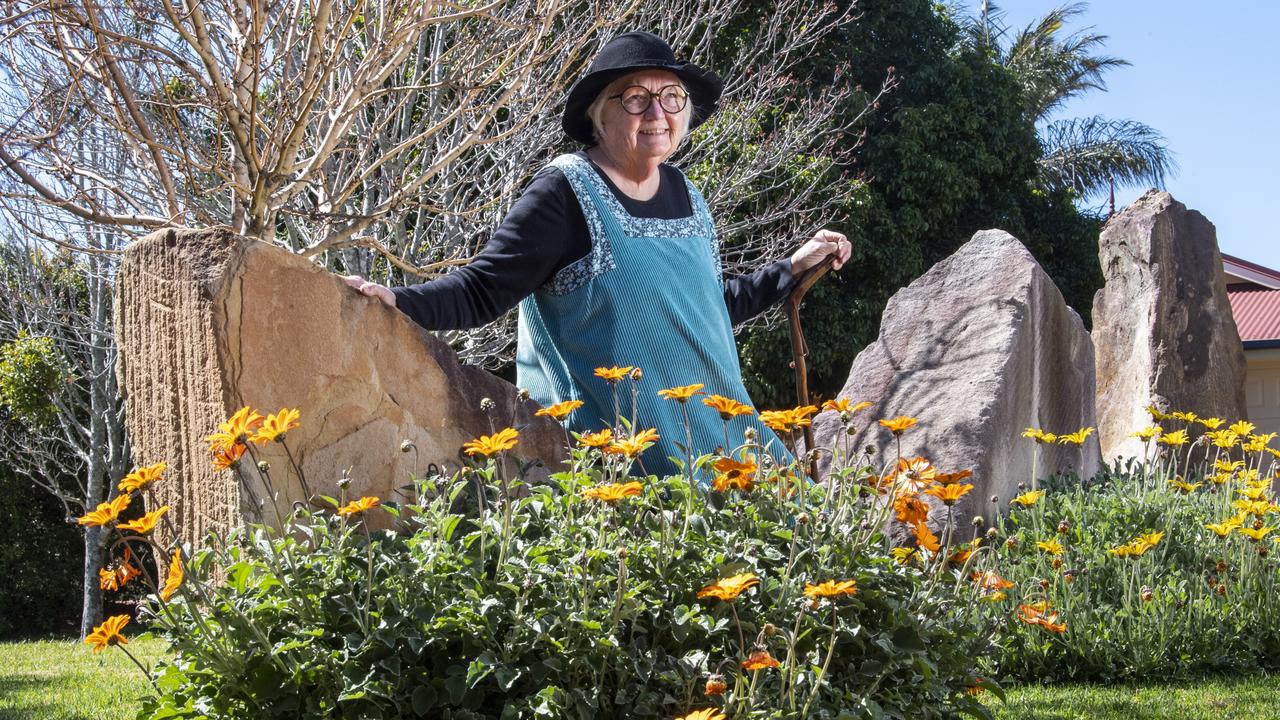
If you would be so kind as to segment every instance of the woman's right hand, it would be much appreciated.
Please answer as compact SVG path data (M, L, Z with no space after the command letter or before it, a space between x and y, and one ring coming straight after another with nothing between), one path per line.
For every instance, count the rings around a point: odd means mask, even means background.
M357 275L340 276L344 282L364 295L377 298L390 307L397 307L396 297L390 289L384 286L365 279Z

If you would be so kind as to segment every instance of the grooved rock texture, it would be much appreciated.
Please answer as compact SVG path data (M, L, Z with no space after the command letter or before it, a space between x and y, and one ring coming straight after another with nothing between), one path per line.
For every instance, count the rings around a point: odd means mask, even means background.
M1096 352L1099 435L1104 459L1143 456L1142 443L1130 434L1151 422L1145 408L1153 404L1162 411L1183 410L1231 421L1246 418L1247 410L1244 388L1246 366L1243 350L1227 297L1223 269L1213 225L1202 214L1188 209L1166 192L1152 190L1109 221L1100 236L1099 254L1106 285L1096 294L1093 307L1093 336Z
M248 404L266 414L287 407L301 410L301 426L287 433L287 442L313 493L338 497L337 480L348 470L353 482L346 495L406 499L412 475L423 476L431 462L447 471L458 468L461 444L491 430L489 419L478 407L483 396L495 400L495 427L513 425L522 431L516 453L554 466L564 457L563 431L555 421L533 416L536 404L518 401L516 388L481 369L460 365L452 349L398 312L348 288L338 277L287 251L221 230L169 230L153 233L128 247L117 281L115 324L120 358L118 367L134 458L138 464L167 461L166 480L156 486L159 502L173 506L171 517L186 539L200 539L210 530L222 532L246 519L258 520L251 497L267 497L248 454L239 473L213 470L204 437L239 408ZM268 465L284 513L305 496L281 444L252 447ZM417 451L400 452L403 440L412 441ZM275 524L269 504L261 520Z
M855 455L868 445L876 447L875 464L889 464L897 456L893 436L875 420L901 415L919 418L919 424L901 435L903 457L924 456L942 471L972 470L974 489L956 504L956 518L967 540L969 518L992 515L991 495L999 495L1002 507L1017 493L1017 484L1030 481L1037 444L1019 436L1030 425L1055 433L1070 432L1095 423L1093 346L1079 316L1066 305L1060 292L1019 240L1001 230L977 232L969 242L891 298L883 315L878 339L857 356L840 396L874 405L853 417L854 436L847 436L838 414L827 410L814 420L816 445L850 449ZM1088 478L1099 468L1099 449L1093 436L1081 448L1059 445L1041 446L1037 475L1071 471ZM930 524L937 529L946 515L936 498L924 496L932 505Z

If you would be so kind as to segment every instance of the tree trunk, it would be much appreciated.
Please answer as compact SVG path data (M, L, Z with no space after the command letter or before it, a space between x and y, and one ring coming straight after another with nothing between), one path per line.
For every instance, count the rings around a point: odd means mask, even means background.
M82 617L80 631L82 639L92 632L95 626L101 622L102 610L102 594L98 584L98 571L101 566L101 544L102 528L93 527L86 529L84 540L85 549L82 605Z

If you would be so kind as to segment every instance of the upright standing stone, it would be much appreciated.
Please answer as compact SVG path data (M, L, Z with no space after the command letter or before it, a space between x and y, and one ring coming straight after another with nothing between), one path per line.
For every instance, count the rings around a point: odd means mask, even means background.
M1096 294L1093 306L1093 337L1096 350L1099 431L1104 459L1142 456L1143 447L1132 431L1151 423L1145 409L1152 405L1162 410L1181 410L1231 420L1246 418L1244 353L1228 300L1215 229L1203 215L1185 207L1166 192L1152 190L1109 221L1100 236L1099 254L1106 285Z
M233 473L214 471L204 437L239 408L248 404L268 414L287 406L301 410L301 426L287 434L287 442L313 493L339 497L338 479L347 472L353 480L347 496L374 495L386 500L404 499L412 475L422 476L432 462L446 472L458 469L462 443L492 431L490 417L478 409L484 396L497 403L491 416L497 428L512 424L521 430L518 455L557 464L563 456L563 432L557 423L531 414L537 407L518 400L516 388L479 368L460 365L453 350L397 311L351 290L338 277L287 251L220 230L163 230L137 241L126 251L117 284L115 317L121 379L134 458L140 464L168 462L167 479L156 487L160 502L174 507L170 517L187 539L201 539L208 530L221 531L258 516ZM267 461L284 513L305 497L282 446L273 443L253 447L258 459ZM240 474L255 495L266 496L247 454ZM269 505L261 519L275 523Z
M891 298L883 315L878 339L857 356L840 396L855 401L871 401L873 406L854 417L855 436L846 437L839 416L825 411L815 421L815 442L821 447L877 448L877 463L892 462L896 447L891 435L875 419L903 415L919 418L919 424L901 435L903 457L924 456L942 471L972 470L974 489L955 506L961 523L976 515L988 515L990 495L998 495L1003 505L1031 475L1036 444L1019 436L1029 425L1060 434L1095 424L1093 346L1079 316L1066 305L1060 292L1019 240L1001 230L979 231L969 242ZM1038 476L1071 470L1086 478L1097 472L1100 452L1093 436L1082 446L1050 445L1039 448Z

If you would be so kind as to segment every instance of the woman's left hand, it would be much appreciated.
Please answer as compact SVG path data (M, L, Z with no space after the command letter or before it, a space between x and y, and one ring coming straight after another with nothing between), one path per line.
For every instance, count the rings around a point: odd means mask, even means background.
M820 263L829 256L835 256L833 269L839 270L850 257L852 249L851 244L843 234L831 230L821 229L792 255L792 274L797 276Z

